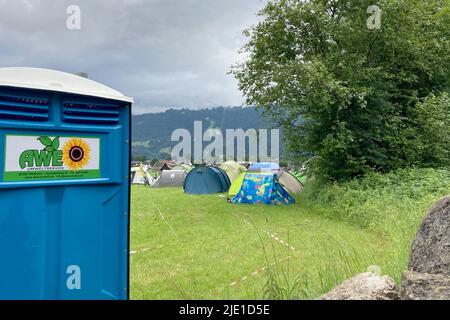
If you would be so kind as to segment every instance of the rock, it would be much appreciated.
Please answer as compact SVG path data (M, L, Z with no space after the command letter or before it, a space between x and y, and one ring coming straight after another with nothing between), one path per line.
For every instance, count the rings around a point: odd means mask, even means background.
M320 300L399 300L399 295L394 280L387 276L380 276L374 273L364 273L358 275L351 279L347 280L327 294L321 297Z
M401 293L401 300L450 300L450 276L439 274L427 274L410 271L403 274L402 278Z
M409 262L409 270L421 273L434 274L444 274L450 276L450 196L447 196L436 204L430 211L422 224L414 242L412 246L412 250Z
M409 271L403 274L401 288L401 298L405 300L450 300L450 196L441 200L429 211L428 215L423 222L417 235L413 243L411 255L409 261Z

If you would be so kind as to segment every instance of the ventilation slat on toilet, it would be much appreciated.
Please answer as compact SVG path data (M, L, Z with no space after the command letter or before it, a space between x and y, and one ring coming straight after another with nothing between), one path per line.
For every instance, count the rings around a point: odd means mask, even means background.
M15 120L35 122L44 122L49 120L49 98L44 96L31 96L19 94L6 94L0 92L0 120Z
M119 115L119 110L120 106L118 105L102 103L94 103L74 101L64 101L63 108L62 121L73 124L81 124L104 125L115 125L119 124L120 120Z

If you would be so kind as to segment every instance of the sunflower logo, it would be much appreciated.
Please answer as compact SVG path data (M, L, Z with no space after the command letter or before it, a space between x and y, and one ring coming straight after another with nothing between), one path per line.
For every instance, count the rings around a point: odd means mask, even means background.
M85 167L89 163L91 150L89 146L86 142L78 138L74 138L69 140L64 144L63 151L63 162L69 169L74 170L79 170Z

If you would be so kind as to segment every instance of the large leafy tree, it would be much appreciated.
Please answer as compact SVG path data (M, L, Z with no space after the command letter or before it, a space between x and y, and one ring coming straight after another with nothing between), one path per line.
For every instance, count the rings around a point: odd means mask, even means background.
M367 26L368 15L367 10L376 0L273 0L260 12L261 22L245 32L249 39L243 50L247 56L245 62L234 66L232 71L237 78L249 104L260 106L284 128L293 153L299 157L318 156L315 166L317 174L339 180L355 177L370 170L387 171L403 166L424 165L440 166L449 164L450 135L444 129L450 122L450 109L449 100L445 93L450 91L450 49L449 30L450 2L446 0L385 0L378 3L382 10L381 30L369 30ZM437 135L431 128L439 128L442 135ZM424 106L432 106L433 112L428 111Z

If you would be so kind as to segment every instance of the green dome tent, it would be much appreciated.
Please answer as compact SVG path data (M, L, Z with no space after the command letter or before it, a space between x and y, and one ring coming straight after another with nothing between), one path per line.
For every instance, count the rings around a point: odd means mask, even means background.
M246 175L245 171L244 173L240 174L233 182L228 192L228 200L230 200L234 198L238 193L240 191L241 187Z
M228 175L228 176L231 182L232 182L238 178L241 174L247 171L247 169L243 166L234 161L228 161L224 163L219 167Z

